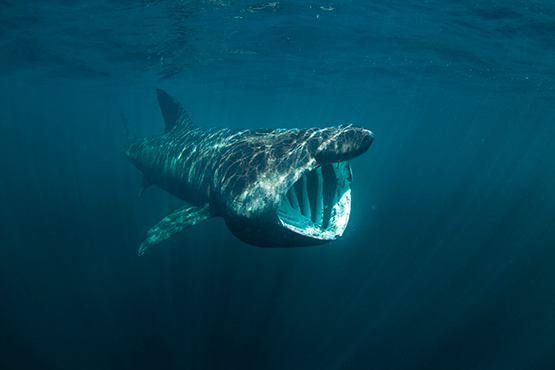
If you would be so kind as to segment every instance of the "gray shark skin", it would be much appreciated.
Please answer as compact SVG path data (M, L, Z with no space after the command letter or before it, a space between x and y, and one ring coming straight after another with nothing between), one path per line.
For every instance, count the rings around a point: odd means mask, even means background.
M242 130L225 128L201 128L194 125L180 104L168 94L158 88L157 93L166 128L162 135L135 140L125 145L124 152L129 159L144 175L141 192L150 185L154 184L190 204L170 214L149 230L139 249L139 254L197 223L212 217L223 217L230 231L241 240L252 245L264 247L291 247L321 244L335 240L342 235L347 225L351 206L351 171L348 161L366 152L373 140L373 134L368 130L350 124L327 128Z

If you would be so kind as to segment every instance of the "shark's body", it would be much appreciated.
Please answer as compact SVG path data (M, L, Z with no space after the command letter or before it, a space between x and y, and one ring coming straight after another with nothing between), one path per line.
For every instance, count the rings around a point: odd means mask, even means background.
M369 130L350 125L327 128L237 130L233 129L199 128L193 125L181 105L162 90L156 90L166 125L163 135L140 139L126 145L124 152L135 166L145 174L141 191L152 183L191 204L170 214L151 229L139 250L139 254L185 229L211 217L222 216L232 233L249 244L266 247L287 247L319 244L334 240L342 235L349 219L351 172L348 160L364 153L369 148L374 136Z

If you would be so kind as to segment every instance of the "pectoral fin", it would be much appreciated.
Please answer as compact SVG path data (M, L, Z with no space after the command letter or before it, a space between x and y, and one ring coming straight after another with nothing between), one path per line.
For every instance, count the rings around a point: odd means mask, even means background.
M151 178L145 175L144 174L141 187L139 191L138 197L140 197L142 195L146 188L147 188L152 185L153 185Z
M182 231L200 222L212 217L209 208L209 204L199 206L185 207L174 211L159 222L148 231L146 239L141 244L138 253L140 257L146 250L168 239L177 233Z

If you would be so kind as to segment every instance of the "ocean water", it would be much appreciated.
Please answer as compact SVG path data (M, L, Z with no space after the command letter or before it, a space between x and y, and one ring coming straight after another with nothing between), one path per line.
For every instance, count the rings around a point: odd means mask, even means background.
M0 369L554 369L555 365L555 11L552 1L276 1L4 1L0 18ZM197 125L240 128L323 127L352 122L374 131L375 139L367 154L353 160L353 202L350 222L342 239L324 246L267 250L247 245L231 235L222 219L206 220L139 257L136 252L148 229L184 202L153 186L138 199L141 175L122 154L126 138L124 120L139 137L161 134L164 127L154 89L163 88L179 100Z

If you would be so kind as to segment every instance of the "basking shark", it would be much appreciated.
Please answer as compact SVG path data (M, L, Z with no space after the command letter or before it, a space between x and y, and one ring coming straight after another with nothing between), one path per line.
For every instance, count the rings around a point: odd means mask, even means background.
M351 169L348 161L366 152L373 141L373 134L368 130L351 124L325 128L244 130L225 128L202 128L194 125L181 105L164 91L158 89L157 93L165 124L165 131L162 135L134 140L125 146L124 151L128 158L144 175L140 194L148 186L154 184L188 203L186 207L174 211L151 228L139 249L139 254L197 223L213 217L223 217L230 231L241 240L252 245L264 247L291 247L321 244L335 240L343 234L348 222L351 205Z

